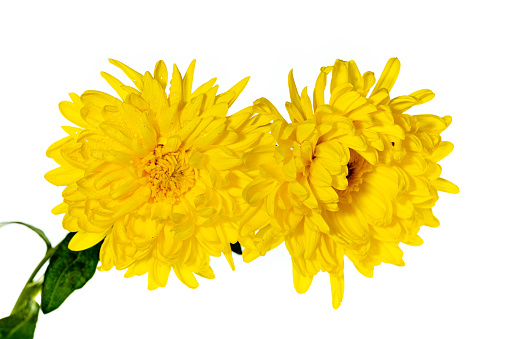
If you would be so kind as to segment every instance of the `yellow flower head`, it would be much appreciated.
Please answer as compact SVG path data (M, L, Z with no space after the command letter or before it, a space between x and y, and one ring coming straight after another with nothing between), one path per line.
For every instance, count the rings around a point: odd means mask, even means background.
M430 90L423 90L391 100L389 95L401 67L397 58L389 60L376 86L374 74L366 71L362 77L354 61L338 61L332 66L322 68L317 80L312 102L305 87L299 96L291 71L289 75L290 102L285 104L293 123L287 123L272 104L263 98L255 102L255 110L276 116L271 132L275 145L263 145L256 148L244 157L246 167L253 169L259 167L262 176L252 181L244 190L243 195L250 207L239 229L242 244L246 247L243 260L251 261L284 241L292 258L294 285L298 293L305 293L319 270L330 273L334 309L340 306L343 295L343 259L345 254L363 275L372 276L373 268L382 262L403 265L402 252L397 245L401 242L412 245L420 245L423 241L416 235L421 225L439 226L430 209L438 199L437 190L455 193L459 192L455 185L439 177L441 168L435 163L452 151L452 143L441 141L440 134L450 123L451 117L440 118L432 115L409 116L404 112L413 106L431 100L434 95ZM330 72L330 100L326 103L324 94Z
M70 121L80 127L62 127L69 135L50 146L46 154L61 166L45 174L46 179L54 185L65 186L62 203L52 211L57 214L64 213L63 228L76 233L68 246L73 250L82 250L91 247L104 239L100 255L103 270L128 268L126 277L149 273L149 289L165 286L171 269L183 283L192 288L199 286L193 273L212 279L215 275L209 265L210 256L220 256L223 252L233 269L230 244L237 242L237 227L234 221L242 212L245 204L240 193L257 171L248 171L243 166L242 155L254 147L272 141L266 127L270 120L267 116L255 115L252 106L227 117L227 111L247 84L247 77L223 94L216 95L218 88L214 78L192 91L192 84L195 62L192 62L183 78L175 64L167 95L168 72L163 61L157 62L153 77L148 71L143 75L117 61L110 60L132 80L136 88L125 85L107 73L101 74L117 93L120 99L101 92L87 91L80 96L71 93L72 102L62 101L59 106L61 113Z

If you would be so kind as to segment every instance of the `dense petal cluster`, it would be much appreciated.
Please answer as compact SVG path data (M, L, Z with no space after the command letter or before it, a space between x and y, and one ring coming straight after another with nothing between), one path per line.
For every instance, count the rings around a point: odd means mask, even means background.
M452 143L441 141L440 134L451 122L451 118L426 115L411 116L405 113L411 107L431 100L434 95L430 90L423 90L391 100L389 94L398 76L400 64L397 58L389 60L378 82L371 71L361 75L354 62L337 61L333 66L321 68L311 100L305 87L299 96L291 71L289 75L290 102L285 103L292 122L288 124L269 101L262 98L255 102L255 111L273 116L275 121L271 126L272 145L260 145L244 156L246 167L251 170L260 169L260 176L249 183L243 191L243 197L250 206L239 226L240 241L245 247L244 260L249 262L284 242L292 258L294 286L299 293L305 293L319 270L329 272L334 308L338 308L343 298L344 283L343 272L344 256L348 257L362 274L372 277L374 267L382 262L403 266L402 252L398 244L420 245L422 241L417 233L422 225L439 226L431 210L438 198L437 191L457 193L459 189L455 185L440 177L441 167L436 163L452 151ZM331 73L329 101L324 101L328 73Z
M377 83L372 72L360 73L355 63L337 60L333 66L321 67L311 99L306 88L299 94L291 71L289 75L290 102L285 103L292 122L287 122L268 100L261 98L252 106L227 116L228 110L247 84L248 77L218 96L214 78L192 91L194 60L183 77L174 64L167 94L168 72L163 61L157 63L153 75L147 72L143 75L117 61L112 60L132 81L136 88L125 85L110 74L101 73L120 98L96 91L88 91L79 96L71 93L71 100L60 103L60 111L76 127L63 127L68 136L50 146L46 154L61 166L45 174L46 180L63 187L63 202L52 211L64 215L63 228L76 233L68 246L73 250L83 250L103 241L100 256L102 270L127 269L126 277L148 273L149 289L165 286L172 268L182 282L192 288L199 286L194 274L213 279L210 257L224 254L233 269L230 244L239 241L245 247L243 255L247 263L285 242L292 259L294 287L300 293L306 292L318 271L329 272L334 309L341 305L344 289L344 256L364 275L372 278L374 267L384 262L402 266L404 262L399 244L420 245L423 240L417 235L421 226L437 227L439 223L432 212L440 191L458 194L458 186L440 177L441 167L436 163L452 152L453 144L442 140L440 134L451 124L451 116L407 115L409 108L430 101L435 95L428 89L390 99L390 93L400 70L399 59L389 59ZM326 87L331 91L326 101Z
M175 64L167 95L168 71L163 61L157 62L153 76L148 71L143 75L117 61L112 60L132 81L136 88L125 85L109 74L101 73L120 98L96 91L86 91L80 96L71 93L72 102L62 101L59 107L62 114L78 127L62 127L69 135L51 145L46 154L61 166L45 174L46 179L53 184L64 187L63 202L52 211L58 214L64 213L63 228L76 233L68 246L73 250L84 250L104 240L100 253L101 269L127 269L126 277L149 273L149 289L165 286L171 269L183 283L192 288L199 286L193 273L212 279L215 275L209 265L210 257L224 254L233 268L230 246L238 237L236 221L247 206L242 197L242 189L257 176L258 170L248 170L243 166L242 156L256 146L273 143L269 131L270 116L255 113L252 106L227 117L228 109L246 86L248 78L244 79L224 93L217 95L218 87L214 78L192 91L192 83L195 64L193 60L183 78Z

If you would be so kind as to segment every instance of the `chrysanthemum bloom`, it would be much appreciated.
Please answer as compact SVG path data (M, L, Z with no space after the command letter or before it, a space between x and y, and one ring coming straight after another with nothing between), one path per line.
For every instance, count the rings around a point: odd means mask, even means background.
M69 244L70 249L78 251L91 247L104 239L100 254L101 270L129 268L125 277L149 273L149 289L165 286L171 269L183 283L192 288L199 286L193 272L205 278L213 278L214 274L209 265L210 256L225 255L233 269L230 244L237 241L237 227L233 220L241 214L245 205L241 193L256 171L247 171L243 166L242 155L254 147L271 141L266 125L271 119L254 113L252 106L227 117L229 108L247 84L247 77L223 94L216 95L218 88L214 78L192 91L192 84L195 62L192 62L183 78L174 64L168 96L166 92L168 73L164 62L158 61L153 76L148 72L143 75L117 61L113 61L133 82L136 88L125 85L108 73L101 73L121 99L96 91L86 91L80 96L71 93L72 102L61 102L59 108L64 117L79 127L63 127L69 135L50 146L46 154L61 166L45 174L46 179L54 185L65 186L62 203L52 211L57 214L64 213L63 225L68 231L77 232Z
M292 258L294 287L300 293L306 292L314 276L320 271L329 272L334 308L338 308L342 300L344 287L343 268L345 254L361 273L370 278L373 274L373 267L383 262L404 266L399 242L418 246L423 242L417 234L421 225L439 226L431 210L438 198L437 191L457 193L459 188L440 177L441 168L436 162L452 152L453 144L441 140L440 133L452 122L449 116L442 118L432 115L411 116L405 113L411 107L431 100L435 94L428 90L423 90L391 100L389 94L399 72L400 62L396 58L389 60L376 86L374 74L367 71L362 77L354 61L338 61L332 66L322 68L317 80L311 102L305 88L299 96L291 71L289 77L290 101L285 104L293 123L287 123L267 99L255 101L255 110L279 117L272 126L272 134L278 146L259 146L244 157L248 168L261 168L262 177L253 180L243 191L244 198L251 206L248 216L240 226L241 243L245 246L244 260L249 262L284 242ZM324 95L328 73L332 73L330 84L330 101L325 103Z

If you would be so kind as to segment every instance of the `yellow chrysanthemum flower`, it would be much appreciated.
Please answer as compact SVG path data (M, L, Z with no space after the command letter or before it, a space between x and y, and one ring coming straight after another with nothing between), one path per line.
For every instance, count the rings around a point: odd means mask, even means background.
M249 262L284 242L292 258L294 287L300 293L306 292L314 276L321 270L329 273L330 277L334 308L338 308L342 300L344 287L343 268L345 254L363 275L371 277L375 266L383 262L404 266L399 242L419 246L422 242L417 233L421 225L439 226L430 209L438 199L437 190L453 193L458 193L458 187L439 177L441 169L437 162L452 151L452 143L441 141L440 134L451 122L451 117L440 118L433 115L411 116L403 113L413 106L431 100L434 95L428 89L390 100L389 93L399 73L400 62L395 58L389 60L376 86L374 74L367 71L362 77L354 61L338 61L332 66L322 68L317 80L311 101L305 88L299 96L291 71L289 75L290 102L285 104L293 123L287 123L272 104L263 98L255 102L255 110L276 116L272 127L273 145L261 145L244 157L247 168L260 168L261 177L255 179L243 191L244 198L251 206L239 228L241 242L245 247L244 260ZM324 95L328 73L332 73L330 84L330 101L325 103Z
M69 231L76 232L68 247L77 251L91 247L104 239L100 254L101 270L129 268L125 277L149 273L149 289L165 286L171 269L183 283L192 288L199 286L193 273L212 279L215 275L209 265L210 257L224 254L234 270L230 246L237 241L237 226L234 220L242 214L246 205L241 196L242 190L258 171L248 171L243 166L242 155L254 147L272 141L268 131L269 117L255 114L252 106L226 117L229 108L246 86L248 78L244 79L223 94L216 95L218 88L214 78L192 91L192 84L195 62L192 62L183 78L175 64L167 96L168 71L161 60L156 65L153 77L148 71L143 75L117 61L110 60L132 80L136 88L125 85L108 73L101 73L121 99L96 91L86 91L80 96L71 93L72 102L61 102L59 108L64 117L79 127L62 127L69 135L50 146L46 154L61 166L45 174L46 179L54 185L65 186L62 203L52 211L57 214L65 213L62 226Z

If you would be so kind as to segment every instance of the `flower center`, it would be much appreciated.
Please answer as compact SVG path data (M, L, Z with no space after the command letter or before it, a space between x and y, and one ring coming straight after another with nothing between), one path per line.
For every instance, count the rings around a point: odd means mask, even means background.
M146 177L147 182L151 189L151 195L155 202L163 201L172 204L177 203L183 194L190 190L195 184L195 170L189 166L189 154L184 150L173 152L163 152L164 145L158 145L153 152L144 157L141 163L144 177Z
M336 190L339 198L339 203L351 203L352 199L351 192L359 191L361 185L363 181L363 177L366 172L372 172L373 166L360 155L356 152L350 149L350 159L347 165L348 169L348 173L346 177L348 181L348 187L344 190Z

